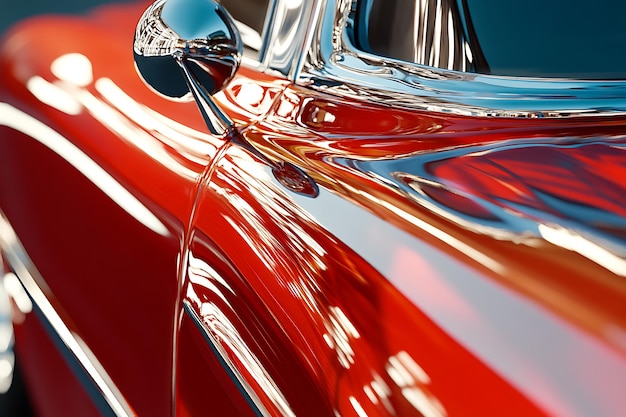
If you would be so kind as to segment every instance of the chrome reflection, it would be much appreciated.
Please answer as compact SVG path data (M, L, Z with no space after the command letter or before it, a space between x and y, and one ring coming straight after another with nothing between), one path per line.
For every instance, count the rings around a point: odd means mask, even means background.
M121 208L131 216L146 227L156 233L163 236L169 236L169 231L165 225L144 205L139 200L92 159L67 139L57 132L37 119L6 103L0 103L0 126L6 126L24 134L39 142L57 154L81 173Z
M234 19L234 22L240 34L243 44L247 47L259 53L263 45L263 41L260 34L254 29L240 21Z
M264 65L282 74L291 78L295 77L302 64L302 45L313 35L310 31L313 26L311 23L318 17L321 1L287 0L274 2L272 19L267 26L267 34L268 40L262 55Z
M234 76L239 66L243 50L243 45L236 25L226 10L217 2L210 0L157 0L142 15L136 27L133 48L135 65L139 74L146 84L166 97L176 99L185 98L191 92L210 132L217 135L222 135L234 128L233 121L216 105L211 96L225 87Z
M436 68L378 56L358 50L352 41L353 37L350 32L355 26L354 15L361 2L356 0L330 0L325 3L318 20L314 20L313 35L304 50L306 55L301 71L296 74L296 83L336 95L369 102L404 108L472 116L507 117L571 117L583 115L611 115L626 114L626 83L621 81L587 81L563 79L532 79L475 74ZM436 49L431 49L427 61L454 62L456 58L441 58L441 47L437 56ZM443 1L437 1L434 13L441 16L441 23L448 9L442 7ZM473 52L466 47L458 49L458 56L468 60ZM433 1L419 2L432 8Z
M50 328L52 337L59 340L60 344L67 353L67 357L77 362L78 366L72 368L75 372L84 373L90 383L93 383L93 389L87 389L100 413L105 416L131 417L135 414L98 360L81 338L64 322L52 301L50 294L46 293L48 287L43 278L33 264L4 213L0 212L0 247L7 263L15 272L28 296L32 300L45 324ZM4 113L0 110L0 115Z
M405 28L408 32L396 29L391 34L387 26L399 23L395 19L382 20L380 16L381 8L391 6L380 2L375 3L378 9L374 11L373 1L361 1L357 6L362 8L362 14L359 20L355 22L357 32L361 42L368 42L361 46L366 50L375 53L378 48L382 55L388 55L390 50L393 56L417 64L457 71L473 71L474 56L477 52L472 52L469 40L465 34L459 5L456 1L448 0L416 0L409 8L398 10L405 17L408 13L414 17ZM396 33L400 34L403 38L379 39ZM371 45L372 41L377 42L376 46ZM408 38L413 42L405 42Z

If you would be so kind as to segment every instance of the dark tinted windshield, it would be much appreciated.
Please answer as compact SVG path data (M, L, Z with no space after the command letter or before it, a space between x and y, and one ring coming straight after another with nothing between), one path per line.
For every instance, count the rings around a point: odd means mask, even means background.
M258 59L258 53L262 46L262 40L263 28L265 19L269 5L269 0L218 0L228 11L235 20L245 47L245 54L251 58Z
M361 0L357 11L355 37L356 44L365 51L426 65L449 69L501 75L537 77L562 77L588 79L626 79L626 0L605 0L593 2L586 0L534 0L514 1L492 0Z

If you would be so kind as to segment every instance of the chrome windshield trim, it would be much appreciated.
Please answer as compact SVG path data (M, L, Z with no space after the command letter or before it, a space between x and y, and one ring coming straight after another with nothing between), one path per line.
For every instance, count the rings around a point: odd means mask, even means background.
M310 30L316 26L315 22L319 14L318 9L323 0L276 0L272 11L273 15L269 26L266 30L266 39L268 47L264 51L263 60L265 67L283 75L292 80L295 78L304 55L310 34Z
M327 0L318 25L314 28L315 35L306 51L307 55L302 71L296 80L297 84L339 96L402 108L472 116L521 117L525 118L626 115L626 81L588 81L584 80L508 77L459 72L420 65L378 56L358 50L350 40L354 14L359 0Z
M88 393L103 416L131 417L136 415L130 406L97 359L79 335L64 322L53 302L48 287L43 278L29 257L4 213L0 210L0 246L6 262L15 273L34 305L36 311L54 340L62 351L67 360L74 362L76 366L70 366L82 383L89 382L93 388L85 386Z
M271 22L273 21L273 17L275 13L276 5L279 0L269 0L268 7L266 14L262 32L261 34L261 47L258 52L258 64L261 68L266 66L266 57L270 44L270 38ZM244 55L245 57L245 50Z

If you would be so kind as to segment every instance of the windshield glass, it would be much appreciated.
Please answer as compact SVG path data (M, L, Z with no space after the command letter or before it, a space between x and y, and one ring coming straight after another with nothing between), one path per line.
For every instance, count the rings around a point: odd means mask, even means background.
M446 69L508 76L577 78L582 79L626 79L626 26L624 19L626 4L623 0L606 0L591 3L587 0L536 0L514 1L490 0L360 0L356 15L355 42L364 51L425 65Z

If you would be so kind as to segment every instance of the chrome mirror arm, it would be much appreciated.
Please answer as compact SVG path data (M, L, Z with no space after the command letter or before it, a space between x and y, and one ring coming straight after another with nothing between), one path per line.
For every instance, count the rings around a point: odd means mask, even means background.
M187 84L196 102L204 120L211 134L218 135L223 135L231 129L234 125L233 121L225 114L213 100L208 92L191 72L186 64L182 53L175 53L174 57L184 75Z

